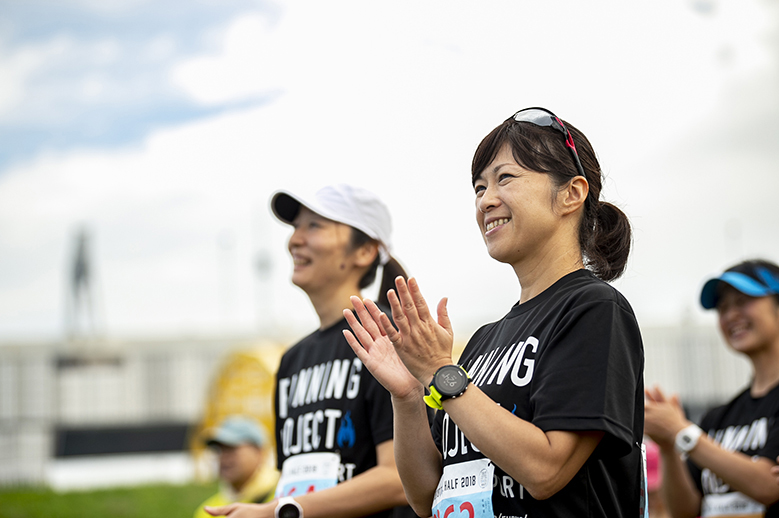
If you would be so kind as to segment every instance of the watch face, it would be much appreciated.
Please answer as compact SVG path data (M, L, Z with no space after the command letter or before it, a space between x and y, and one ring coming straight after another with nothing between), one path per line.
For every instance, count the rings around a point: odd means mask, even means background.
M278 518L299 518L300 513L297 507L293 504L287 503L280 508L278 512Z
M465 372L460 367L453 365L441 367L435 376L434 385L443 398L449 398L461 395L464 391L468 383L468 378Z

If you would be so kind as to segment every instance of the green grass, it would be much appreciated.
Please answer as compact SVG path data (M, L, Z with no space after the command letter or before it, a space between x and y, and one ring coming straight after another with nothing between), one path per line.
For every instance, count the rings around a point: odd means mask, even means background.
M80 492L58 493L48 489L38 488L0 488L0 518L191 518L196 507L219 489L215 482L208 484L171 485L155 485Z

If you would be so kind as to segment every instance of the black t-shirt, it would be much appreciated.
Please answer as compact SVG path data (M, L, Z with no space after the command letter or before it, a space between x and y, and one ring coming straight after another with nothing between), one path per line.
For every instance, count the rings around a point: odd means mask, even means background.
M498 404L545 431L604 431L605 435L595 451L567 486L547 500L535 500L523 487L500 468L500 459L495 459L492 496L492 506L495 517L574 517L633 518L639 515L641 487L643 483L641 446L644 414L643 376L644 358L640 332L630 305L619 292L586 270L579 270L564 277L542 293L523 304L514 306L502 320L479 328L466 347L460 361L476 385ZM442 453L444 466L485 458L462 434L444 412L439 411L433 427L433 435Z
M774 462L779 452L779 385L761 398L752 398L749 387L727 404L710 410L702 419L701 427L715 442L728 451L737 451L749 456L765 457ZM707 469L702 470L688 459L688 465L691 475L703 497L701 510L702 516L732 516L736 513L740 516L763 516L764 512L766 518L779 518L779 504L775 504L767 508L739 492L733 490L715 474Z
M317 330L289 349L282 357L276 379L275 409L276 417L277 464L280 470L288 457L313 452L334 452L340 454L339 484L377 465L376 445L393 438L393 415L390 396L362 364L343 337L342 330L350 328L344 319L325 330ZM384 517L390 516L390 510L371 516Z

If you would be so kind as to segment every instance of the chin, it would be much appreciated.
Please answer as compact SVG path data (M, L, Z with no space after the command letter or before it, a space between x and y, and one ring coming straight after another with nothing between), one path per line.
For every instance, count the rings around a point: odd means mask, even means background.
M490 257L499 262L507 264L513 264L512 258L507 254L499 250L495 250L487 249L488 253Z
M292 284L302 289L305 289L305 287L308 283L308 281L304 276L298 275L293 274L290 280L291 280Z

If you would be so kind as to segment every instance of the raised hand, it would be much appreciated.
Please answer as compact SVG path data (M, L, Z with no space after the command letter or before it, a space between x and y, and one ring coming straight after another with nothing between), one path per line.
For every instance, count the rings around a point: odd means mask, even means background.
M446 308L447 298L440 300L437 309L437 321L432 316L415 279L411 277L407 283L402 277L398 277L395 282L397 292L391 290L388 295L394 321L397 326L397 331L393 328L385 328L386 333L409 371L423 384L429 383L436 370L442 366L453 363L452 358L453 332Z
M645 391L645 433L663 449L673 449L675 436L679 431L690 424L686 417L678 396L674 395L669 398L656 386Z
M358 297L354 296L350 298L360 321L348 310L344 310L344 315L353 332L343 331L345 338L357 356L379 382L395 397L404 398L416 393L421 389L419 382L413 377L396 353L395 349L386 332L387 328L396 333L388 317L370 300L361 301Z

